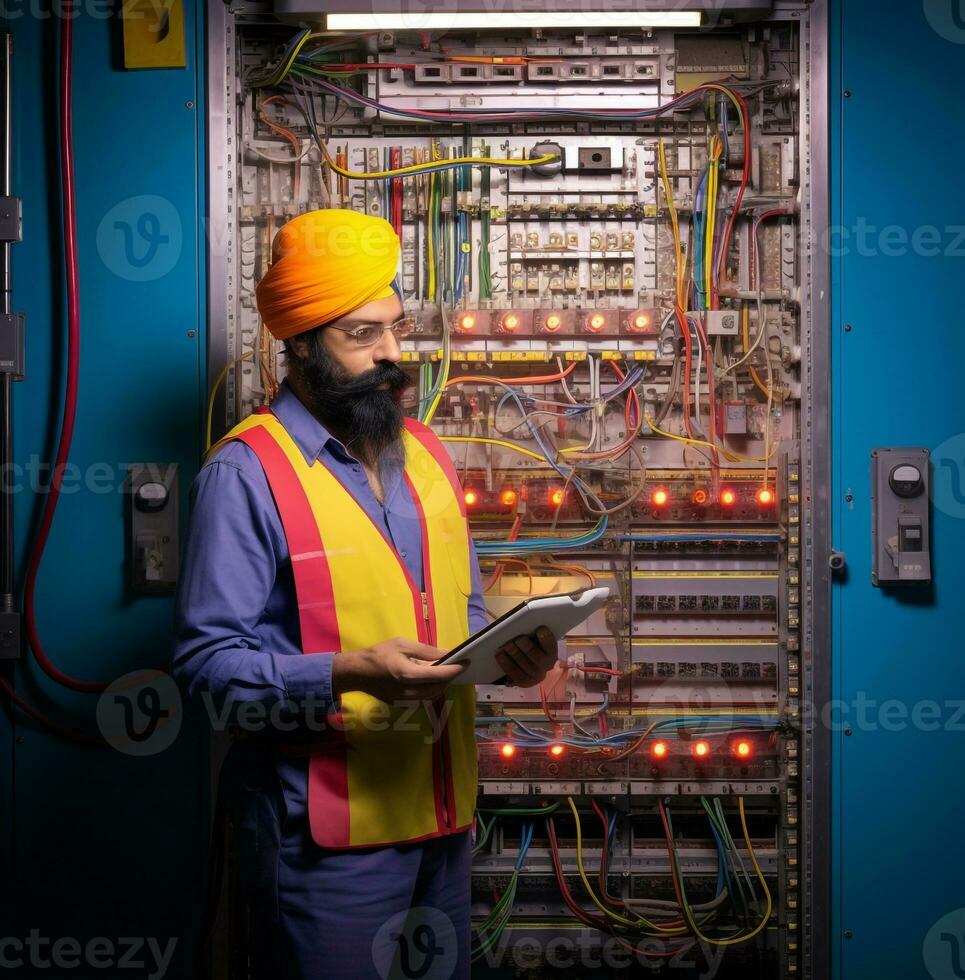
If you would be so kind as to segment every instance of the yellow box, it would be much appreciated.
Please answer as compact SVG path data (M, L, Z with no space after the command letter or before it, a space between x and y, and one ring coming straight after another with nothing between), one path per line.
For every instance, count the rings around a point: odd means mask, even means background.
M186 50L183 0L124 0L122 8L124 63L126 69L163 68L186 68Z

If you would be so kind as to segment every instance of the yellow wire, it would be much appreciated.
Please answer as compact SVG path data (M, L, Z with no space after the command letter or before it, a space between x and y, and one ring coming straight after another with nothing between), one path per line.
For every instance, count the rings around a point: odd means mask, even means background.
M335 172L347 178L362 180L383 179L418 174L442 165L447 169L467 165L497 167L501 168L516 167L528 167L545 164L559 158L554 154L548 154L533 158L513 159L482 157L467 157L445 158L391 170L368 172L355 172L342 168L335 163L328 151L326 145L322 142L321 148L326 161Z
M750 457L734 453L719 445L715 445L706 441L677 435L658 428L650 416L645 416L646 420L651 430L658 435L683 443L697 445L715 449L729 460L735 462L767 462L777 450L776 445L766 457Z
M448 328L444 325L444 352L443 359L440 369L442 373L442 379L435 397L422 421L426 425L430 424L446 389L446 385L451 365L451 349L448 332Z
M574 816L576 831L576 845L577 865L584 887L594 904L611 919L627 927L639 929L642 924L658 933L666 935L678 935L687 931L684 926L664 927L652 922L641 916L636 921L627 918L613 911L599 900L592 888L585 871L582 856L582 835L580 818L572 797L568 796L567 802Z
M753 847L750 838L747 825L743 798L738 796L738 806L742 829L749 856L766 898L766 910L759 925L745 938L750 939L757 935L766 925L770 917L772 909L772 897L763 874L761 870Z
M323 33L319 32L313 32L305 35L295 48L283 69L279 66L274 71L269 82L265 82L264 86L279 84L286 76L290 70L302 48L311 40L323 37Z
M658 153L661 176L669 211L673 233L675 252L675 268L676 302L682 310L686 304L683 293L684 285L684 279L683 274L684 268L682 248L679 231L679 223L671 186L668 178L664 142L663 137L658 140Z
M748 933L723 939L717 939L704 935L700 930L689 909L685 909L685 915L691 925L691 930L698 939L716 946L728 946L746 942L758 935L765 927L770 917L772 909L772 898L754 851L750 838L747 826L743 798L738 796L738 806L743 833L749 856L766 898L766 910L760 921L754 929ZM683 889L682 875L680 885Z
M708 171L707 186L707 225L705 235L704 275L705 285L703 293L709 306L713 260L713 252L718 184L718 166L722 145L716 136L711 139L711 159Z
M487 444L494 445L513 450L523 455L546 462L545 457L540 454L508 441L481 437L457 436L439 436L441 442L457 442Z
M211 435L214 404L217 391L225 379L229 370L235 365L239 363L243 360L254 355L254 351L245 351L241 356L226 364L216 379L208 398L206 421L206 435L205 454L211 449L212 444Z
M428 297L430 301L435 301L436 286L435 279L435 264L432 208L435 190L436 174L431 172L429 176L427 219L427 233L426 244L428 259Z

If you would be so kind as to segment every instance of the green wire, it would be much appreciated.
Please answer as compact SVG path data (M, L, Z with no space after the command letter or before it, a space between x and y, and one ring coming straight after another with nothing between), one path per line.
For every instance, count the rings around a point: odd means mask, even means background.
M550 814L559 808L560 802L554 802L542 808L477 808L477 813L486 813L500 815L545 815Z
M747 907L753 906L757 911L757 902L752 882L728 827L719 798L715 798L714 802L720 821L727 845L733 854L732 863L740 875L735 875L743 899ZM747 888L746 894L740 876L744 878Z
M483 850L489 839L492 828L496 821L496 815L487 823L478 810L476 815L478 823L483 827L483 833L476 843L472 850L472 855L474 856Z

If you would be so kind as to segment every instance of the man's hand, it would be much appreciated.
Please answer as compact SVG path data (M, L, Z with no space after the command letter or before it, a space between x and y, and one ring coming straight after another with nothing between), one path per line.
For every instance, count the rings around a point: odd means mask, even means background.
M518 687L525 688L532 687L540 683L558 660L558 641L550 629L542 625L534 634L521 636L500 648L496 655L495 659L511 682Z
M333 696L337 697L348 691L360 690L386 702L405 700L431 700L443 694L448 684L463 672L466 666L461 664L434 666L434 662L445 656L446 651L404 638L398 637L359 651L339 653L333 658L332 677Z

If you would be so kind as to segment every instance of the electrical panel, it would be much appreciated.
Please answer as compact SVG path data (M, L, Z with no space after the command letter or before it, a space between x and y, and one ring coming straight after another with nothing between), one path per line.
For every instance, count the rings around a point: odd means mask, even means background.
M802 363L810 344L810 4L788 3L754 21L727 19L697 30L549 29L312 35L243 11L226 20L224 77L214 81L224 100L225 155L214 151L211 182L229 217L219 255L225 276L212 276L212 309L223 313L212 370L228 368L212 401L216 434L272 398L284 363L257 314L253 288L269 267L271 238L286 220L310 208L348 208L389 219L403 241L399 281L407 313L419 321L402 354L413 381L407 408L443 438L462 481L490 613L498 615L529 595L608 584L611 601L561 643L561 663L539 688L478 687L480 783L473 876L474 955L479 976L523 974L512 951L522 941L578 943L571 956L629 957L649 968L671 963L686 976L809 976L807 874L801 868L808 822L800 804L807 751L801 716L807 697L801 638L808 599L805 524L808 394Z

